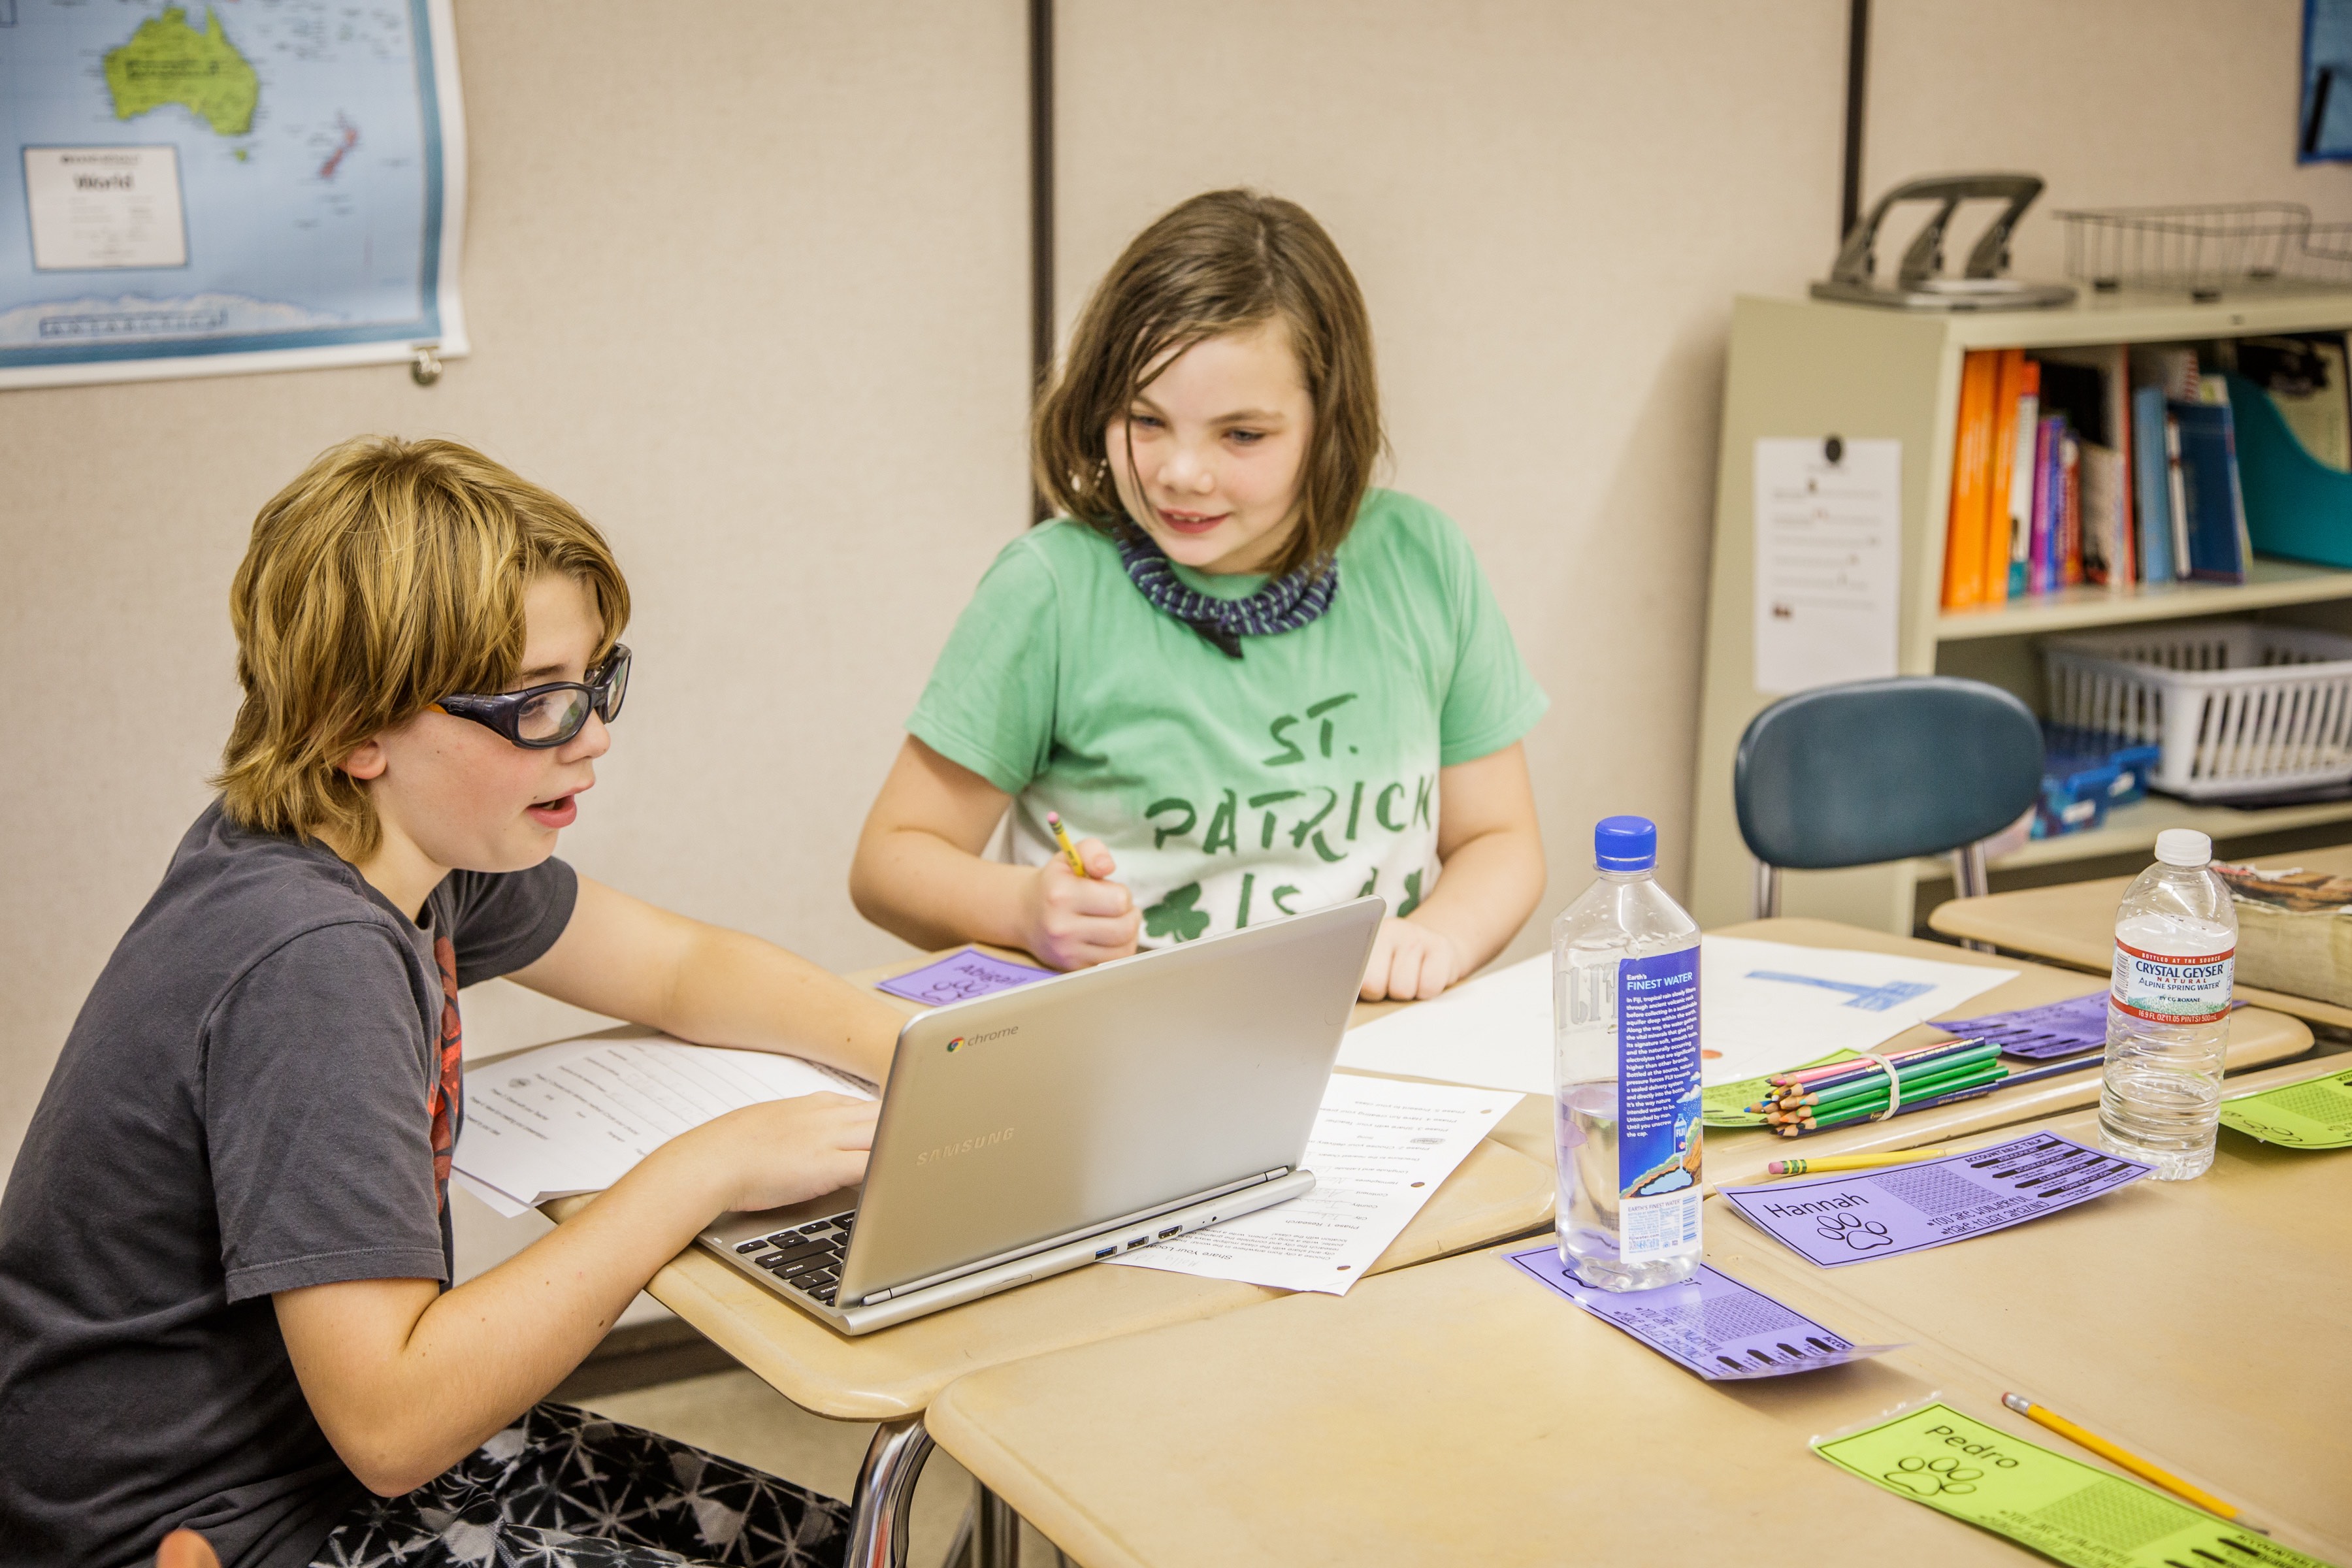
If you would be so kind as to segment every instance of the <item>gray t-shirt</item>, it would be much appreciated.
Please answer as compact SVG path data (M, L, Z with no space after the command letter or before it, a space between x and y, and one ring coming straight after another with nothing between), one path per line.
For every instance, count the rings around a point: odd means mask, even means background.
M230 1567L300 1568L364 1491L328 1445L301 1393L277 1326L271 1293L316 1284L382 1278L450 1278L446 1164L461 1117L456 988L530 964L554 943L572 914L577 878L561 860L513 874L454 873L430 895L420 929L324 847L236 827L214 805L188 831L158 889L115 950L68 1037L0 1201L0 1563L128 1564L150 1560L170 1527L199 1529Z

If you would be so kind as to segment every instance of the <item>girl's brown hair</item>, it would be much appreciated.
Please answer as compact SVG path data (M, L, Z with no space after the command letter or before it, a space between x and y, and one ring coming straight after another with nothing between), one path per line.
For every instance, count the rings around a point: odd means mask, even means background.
M1205 193L1176 206L1138 235L1098 285L1078 321L1059 375L1041 399L1034 416L1034 461L1037 487L1051 506L1108 533L1124 519L1106 444L1109 426L1175 355L1202 341L1278 319L1286 325L1314 410L1311 435L1300 478L1297 526L1271 574L1328 561L1350 529L1382 447L1371 329L1357 281L1329 236L1303 207L1280 198L1236 188Z
M339 765L369 737L402 724L450 693L501 691L517 678L526 639L524 593L530 579L546 571L571 574L590 587L604 625L597 662L622 632L629 614L628 588L604 539L570 503L457 442L360 437L325 451L260 510L229 596L243 700L215 780L226 816L247 827L309 838L330 831L339 853L363 859L380 844L381 826L363 787Z

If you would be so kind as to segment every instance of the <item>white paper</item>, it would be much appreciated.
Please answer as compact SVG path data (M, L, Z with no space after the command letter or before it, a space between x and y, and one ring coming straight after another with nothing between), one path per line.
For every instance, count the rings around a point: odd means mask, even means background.
M607 1189L660 1144L720 1115L755 1103L828 1091L871 1099L871 1092L847 1077L799 1058L767 1052L693 1046L649 1033L560 1042L489 1060L465 1072L465 1121L453 1162L453 1173L492 1206L510 1215L556 1197Z
M1335 1075L1329 1082L1302 1164L1318 1177L1314 1190L1297 1198L1113 1259L1117 1263L1289 1289L1344 1294L1392 1242L1456 1166L1521 1097L1515 1093Z
M2014 969L1952 963L1859 950L1828 949L1706 935L1702 938L1701 999L1704 1084L1717 1086L1800 1066L1837 1050L1871 1051L1913 1026L1958 1011L1968 1001L2017 976Z
M2016 976L2012 969L1948 963L1901 955L1703 935L1700 940L1702 1082L1711 1087L1793 1068L1842 1049L1865 1051ZM1343 1068L1551 1095L1554 1091L1551 956L1543 953L1347 1032L1338 1059Z
M1830 462L1823 439L1761 438L1754 448L1754 686L1759 693L1784 695L1824 685L1896 675L1901 503L1899 440L1845 440L1836 463Z

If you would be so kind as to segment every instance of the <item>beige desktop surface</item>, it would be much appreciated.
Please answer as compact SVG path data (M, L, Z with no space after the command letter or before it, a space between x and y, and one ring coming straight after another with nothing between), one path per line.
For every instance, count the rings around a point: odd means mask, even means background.
M1708 1129L1703 1172L1709 1185L1764 1179L1766 1163L1791 1153L1817 1155L1917 1147L1976 1131L2044 1117L2096 1101L2099 1074L2088 1069L1939 1108L1788 1141L1762 1130ZM1728 925L1710 933L1829 949L1841 947L2017 971L2016 976L1964 1005L1968 1017L2049 1003L2098 990L2103 983L2078 972L1812 919L1785 918ZM2227 1058L2232 1072L2266 1065L2303 1053L2313 1041L2305 1024L2256 1005L2234 1015ZM1549 1101L1531 1094L1503 1119L1491 1137L1547 1165L1554 1162ZM1901 1048L1941 1038L1940 1031L1921 1026L1895 1037L1889 1046ZM1360 1005L1350 1026L1392 1009L1387 1005Z
M1282 1290L1133 1268L1091 1266L855 1339L837 1333L697 1248L689 1248L660 1269L647 1292L782 1394L811 1411L845 1420L884 1420L919 1412L951 1380L977 1369L1105 1338L1216 1315L1280 1298ZM1376 1274L1526 1232L1549 1220L1554 1189L1553 1171L1489 1137L1474 1149L1370 1269ZM922 965L937 954L847 976L862 984ZM560 1221L593 1199L583 1197L544 1205ZM920 1007L883 994L912 1014Z
M2352 1153L2277 1152L2226 1131L2217 1170L2196 1184L2139 1184L2070 1212L1953 1247L1832 1270L1812 1268L1712 1200L1706 1220L1708 1261L1862 1342L1911 1342L1882 1360L1784 1379L1710 1385L1517 1273L1498 1248L1367 1280L1347 1300L1307 1298L994 1369L950 1385L926 1418L941 1446L1088 1568L1190 1564L1547 1563L1573 1560L1805 1564L2022 1563L2021 1549L1867 1486L1811 1455L1807 1443L1929 1398L2087 1464L2115 1468L1999 1405L2014 1386L2242 1504L2290 1544L2345 1560L2352 1522L2340 1420L2352 1401L2352 1367L2337 1331L2352 1285ZM2248 1077L2247 1088L2326 1070L2308 1062ZM2081 1137L2087 1115L2049 1123Z
M1259 1309L996 1368L957 1382L935 1401L925 1419L941 1446L1086 1568L1295 1568L1328 1564L1731 1563L1799 1568L1877 1568L1887 1563L2017 1564L2021 1555L2010 1544L1872 1488L1811 1454L1807 1444L1939 1391L1957 1401L1955 1379L1908 1353L1801 1376L1735 1384L1707 1384L1528 1278L1504 1258L1526 1242L1366 1279L1346 1299L1296 1297ZM2001 1426L1997 1392L1970 1389L1968 1413Z
M2133 878L2120 877L1957 900L1937 906L1928 918L1936 931L1958 938L1979 941L2105 974L2112 964L2116 909ZM2235 994L2255 1005L2338 1027L2352 1028L2352 1009L2284 991L2252 987L2241 983ZM2309 850L2250 862L2264 869L2294 868L2352 876L2352 846Z
M1744 1242L1748 1282L1841 1329L1856 1319L1883 1320L1896 1337L1929 1342L2002 1384L2248 1510L2257 1521L2294 1527L2281 1536L2336 1562L2352 1562L2352 1447L2343 1433L2352 1405L2352 1357L2344 1332L2352 1300L2352 1151L2305 1152L2268 1145L2224 1128L2211 1172L2186 1183L2144 1180L2068 1211L1963 1244L1821 1270L1752 1229L1720 1195L1707 1202L1705 1223L1711 1243ZM2248 1074L2231 1083L2232 1095L2338 1071L2346 1058L2334 1057ZM2034 1123L2084 1143L2095 1142L2095 1109ZM1962 1147L1995 1144L2027 1130L2016 1127L1969 1139ZM2080 1458L2072 1445L2045 1431L2037 1440Z

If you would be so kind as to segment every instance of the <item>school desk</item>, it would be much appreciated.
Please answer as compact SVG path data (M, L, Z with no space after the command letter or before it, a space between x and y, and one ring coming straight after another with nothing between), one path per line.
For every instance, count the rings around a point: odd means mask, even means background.
M1788 1141L1762 1130L1707 1129L1703 1172L1709 1185L1763 1178L1766 1163L1792 1154L1824 1155L1923 1146L1970 1131L2042 1117L2096 1101L2099 1074L2094 1068L1924 1111ZM2098 990L2101 983L2080 973L1817 920L1783 918L1724 926L1716 934L1816 947L1841 947L1902 954L1944 963L2007 968L2020 972L2011 979L1961 1005L1964 1016L1974 1016L2047 1003ZM2227 1060L2232 1072L2269 1064L2303 1053L2313 1041L2305 1024L2257 1005L2233 1015ZM1490 1136L1548 1165L1554 1162L1550 1103L1533 1094L1505 1116ZM1920 1026L1895 1037L1889 1045L1900 1048L1941 1038L1940 1031ZM1390 1008L1359 1005L1356 1024Z
M2279 1526L2281 1538L2329 1562L2352 1563L2352 1446L2344 1434L2352 1405L2352 1359L2344 1332L2352 1300L2352 1151L2306 1152L2268 1145L2223 1128L2211 1171L2189 1182L2142 1181L2060 1214L1951 1246L1832 1269L1818 1269L1748 1226L1719 1195L1706 1203L1704 1224L1711 1247L1747 1231L1742 1279L1851 1335L1843 1319L1872 1313L1867 1333L1935 1343L2032 1399ZM2341 1070L2338 1056L2251 1073L2232 1082L2233 1094ZM2034 1124L2086 1143L2095 1141L2096 1110L2083 1110ZM2028 1131L2019 1126L1962 1142L1962 1148L2006 1141ZM2080 1458L2073 1445L2045 1431L2035 1440Z
M1750 1384L1708 1384L1558 1296L1503 1260L1524 1241L1365 1279L1345 1299L1298 1294L1269 1306L992 1368L952 1384L928 1417L940 1445L1085 1568L1297 1568L1366 1564L1713 1563L1827 1568L1921 1563L2018 1568L2018 1548L1870 1487L1809 1452L1808 1442L1937 1391L1999 1426L1998 1394L1909 1350L1867 1363Z
M2132 879L2121 877L1950 900L1935 908L1928 921L1937 931L2105 973L2111 968L2116 910ZM2320 1000L2239 984L2236 994L2254 1005L2340 1029L2352 1029L2352 1009ZM2338 847L2263 858L2251 863L2262 868L2299 868L2352 876L2352 847Z
M931 1446L922 1412L950 1381L977 1369L1096 1340L1230 1312L1281 1299L1281 1290L1134 1268L1091 1266L856 1338L843 1337L700 1250L691 1247L664 1267L647 1286L648 1293L787 1397L823 1416L880 1423L856 1485L848 1562L855 1568L888 1568L903 1559L906 1504ZM1554 1183L1551 1170L1488 1138L1476 1147L1370 1269L1375 1274L1527 1232L1549 1219ZM846 976L861 985L919 967L936 954ZM560 1221L593 1199L583 1197L544 1205Z

